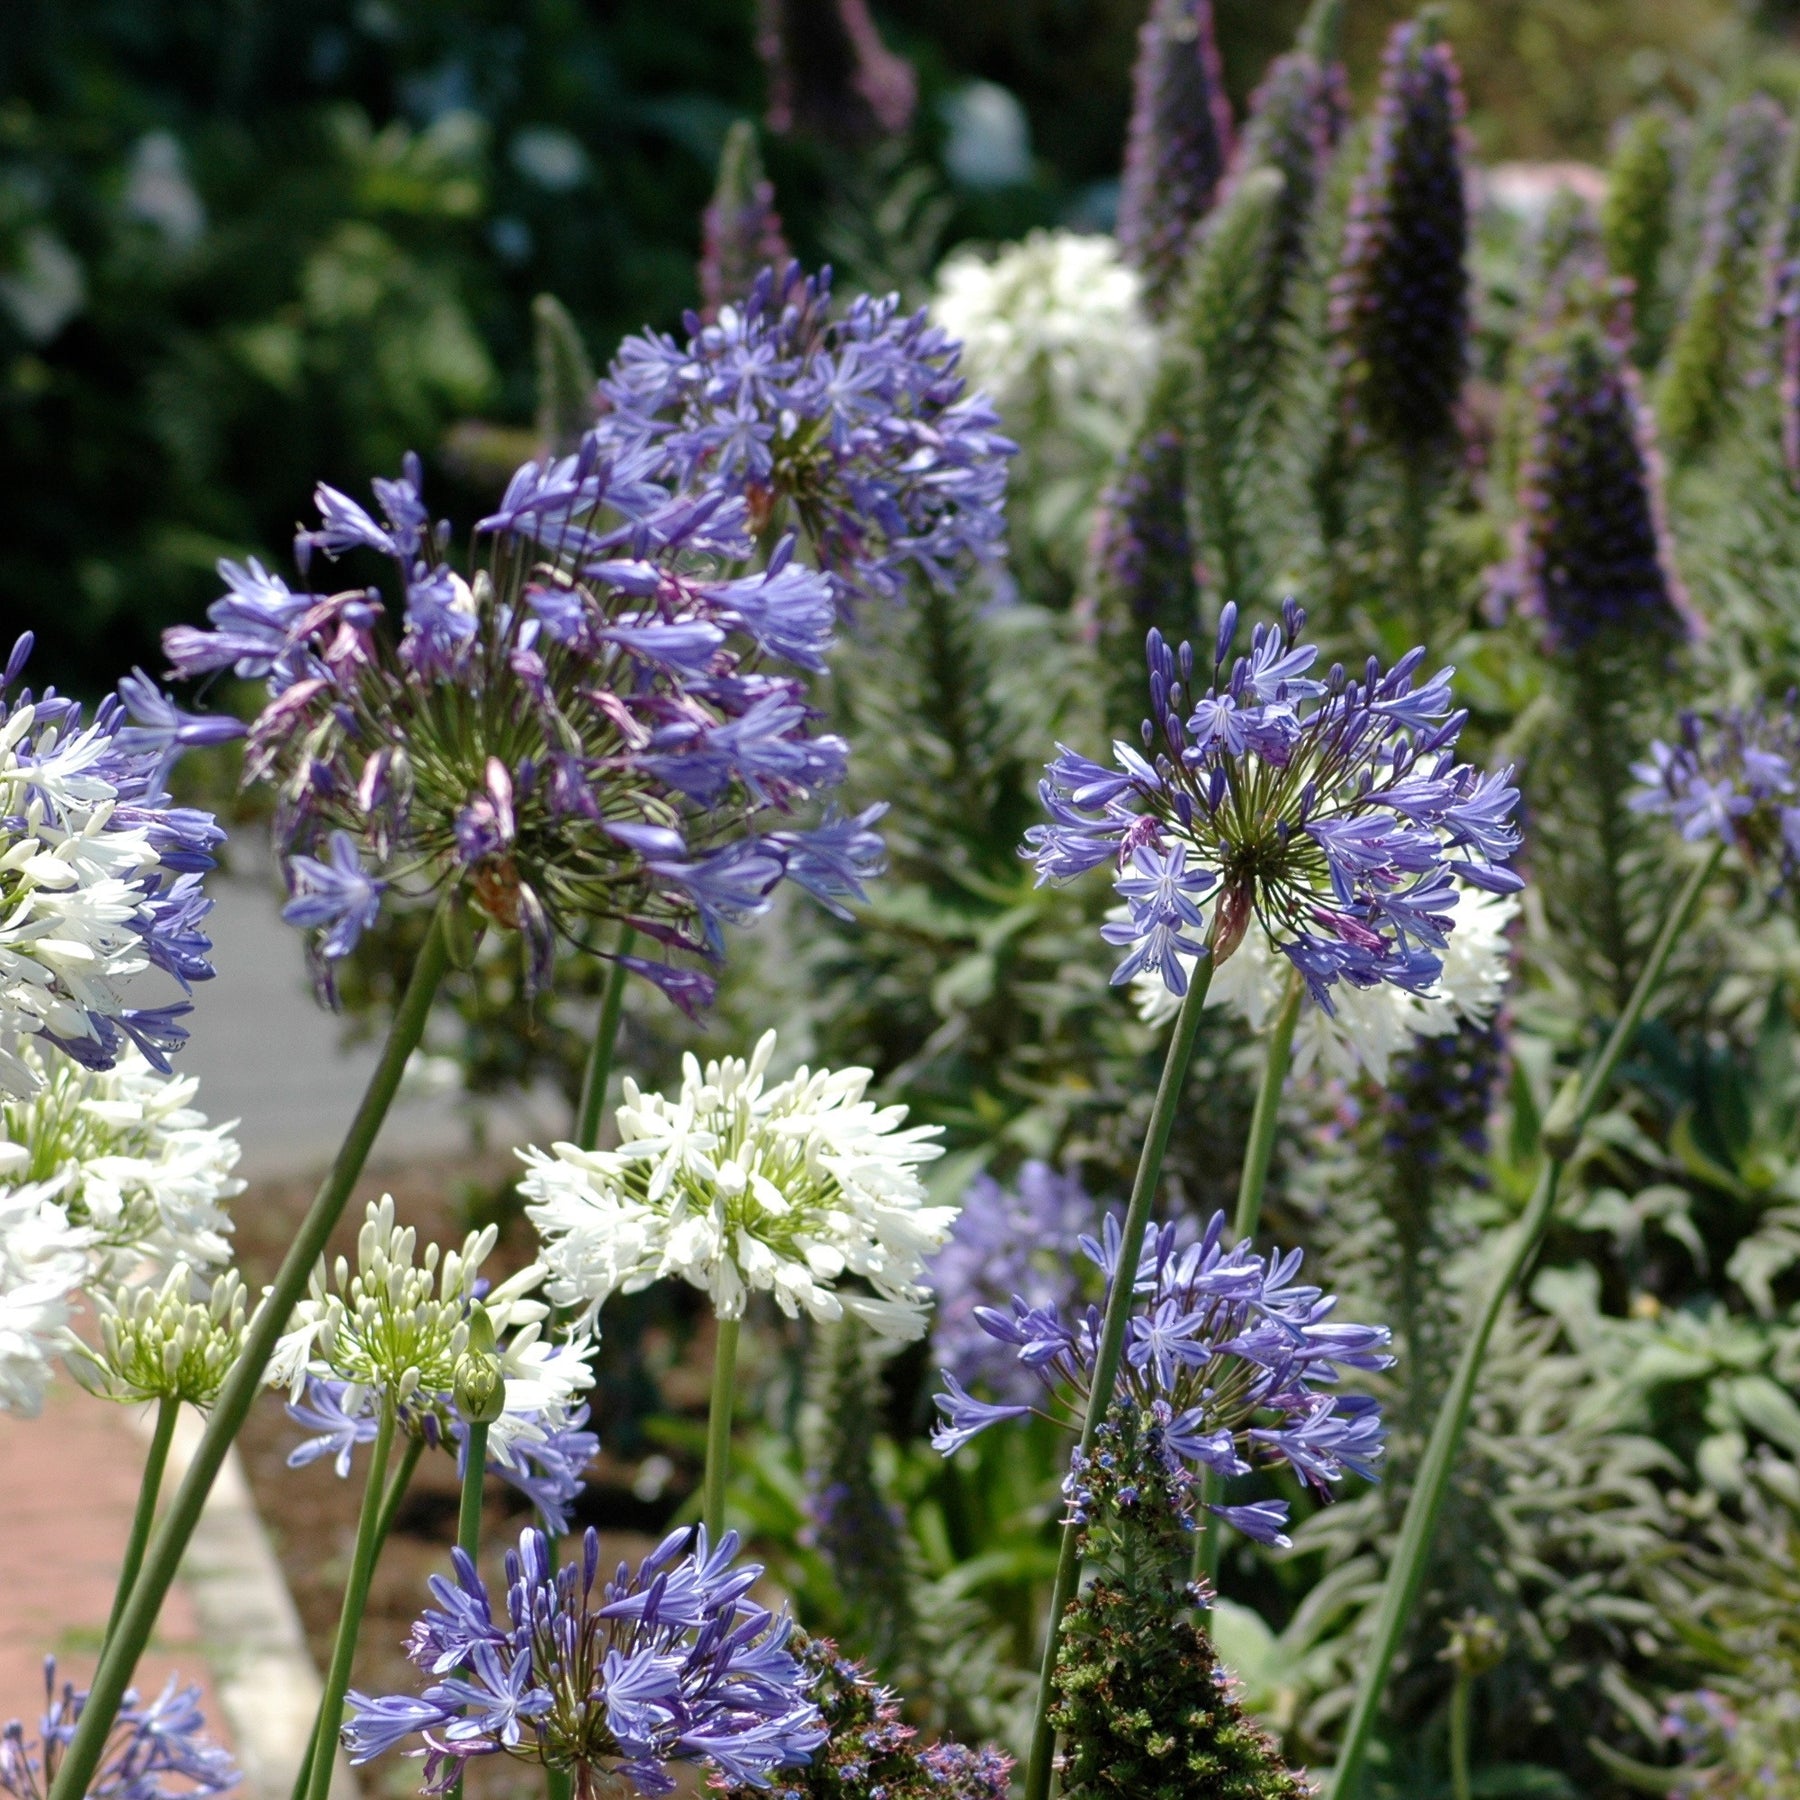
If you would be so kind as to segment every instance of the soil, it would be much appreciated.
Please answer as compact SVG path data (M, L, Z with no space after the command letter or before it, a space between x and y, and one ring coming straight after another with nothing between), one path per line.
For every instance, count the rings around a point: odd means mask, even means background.
M347 1480L338 1478L329 1457L292 1470L286 1456L306 1434L285 1412L282 1395L262 1398L242 1430L239 1446L259 1510L296 1602L317 1667L328 1663L368 1465L364 1450ZM443 1451L423 1455L377 1569L353 1665L352 1688L371 1694L416 1693L425 1680L401 1651L407 1631L429 1602L428 1576L449 1570L459 1502L454 1459ZM695 1486L697 1472L627 1422L609 1432L608 1393L602 1389L595 1415L604 1448L592 1466L574 1528L600 1531L602 1569L638 1559L657 1542ZM401 1221L416 1226L421 1243L459 1244L474 1217L489 1217L517 1166L509 1157L489 1156L371 1171L359 1186L327 1253L352 1255L367 1202L392 1192ZM652 1380L663 1406L673 1413L703 1417L709 1347L696 1336L686 1315L640 1320L631 1335L635 1378ZM314 1192L310 1180L256 1184L234 1204L240 1265L253 1293L270 1281ZM490 1476L485 1497L482 1566L496 1603L503 1592L502 1557L534 1517L524 1498ZM504 1757L472 1763L467 1784L472 1800L510 1800L543 1793L542 1772ZM359 1771L368 1800L385 1800L419 1791L419 1763L393 1753ZM483 1271L498 1279L529 1260L532 1238L521 1219L503 1217L501 1241ZM630 1460L608 1453L608 1441L630 1444ZM564 1555L580 1553L578 1536L562 1545Z

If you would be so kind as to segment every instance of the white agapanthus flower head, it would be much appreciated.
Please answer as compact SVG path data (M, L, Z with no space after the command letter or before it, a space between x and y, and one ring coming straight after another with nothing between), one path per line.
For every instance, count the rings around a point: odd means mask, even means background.
M707 1291L720 1318L740 1318L750 1291L767 1291L786 1314L834 1321L850 1311L884 1336L905 1341L923 1335L931 1297L921 1282L927 1260L945 1241L959 1209L930 1204L917 1167L940 1154L937 1126L904 1129L905 1107L880 1108L863 1098L872 1073L866 1069L808 1072L766 1085L776 1034L768 1032L748 1060L729 1058L702 1066L689 1054L679 1095L645 1094L627 1077L617 1115L619 1148L588 1152L566 1143L525 1151L527 1215L541 1234L549 1297L592 1318L606 1298L675 1275ZM861 1277L873 1295L839 1288L844 1276Z
M69 1343L70 1299L87 1275L91 1234L71 1224L47 1184L25 1184L0 1190L0 1410L35 1418L39 1411L56 1362Z
M1307 996L1303 997L1292 1050L1292 1067L1300 1074L1314 1068L1339 1079L1363 1075L1384 1082L1392 1057L1409 1049L1416 1038L1449 1035L1462 1025L1486 1023L1503 1001L1511 969L1507 933L1520 908L1517 894L1499 895L1459 884L1449 943L1438 980L1424 993L1413 993L1386 982L1365 990L1341 982L1334 991L1335 1014L1327 1014ZM1231 1008L1257 1033L1267 1028L1281 1006L1292 969L1287 959L1272 949L1264 933L1253 929L1213 975L1205 1004ZM1156 1025L1171 1019L1181 1003L1153 970L1131 983L1141 1018ZM1191 975L1192 959L1182 959Z
M339 1255L330 1271L322 1257L269 1364L266 1378L270 1386L286 1386L298 1401L308 1377L349 1383L359 1389L392 1395L399 1404L451 1393L457 1364L468 1344L471 1308L480 1298L498 1335L514 1327L541 1326L550 1309L528 1296L543 1282L543 1267L533 1264L482 1294L477 1291L481 1266L498 1240L495 1226L468 1234L460 1249L445 1251L430 1243L419 1256L416 1228L399 1224L391 1195L368 1204L353 1263Z
M245 1183L234 1173L240 1154L231 1123L212 1127L194 1105L197 1080L160 1074L135 1050L126 1049L111 1069L93 1070L27 1042L16 1053L33 1078L31 1093L0 1102L0 1190L14 1182L46 1183L75 1225L91 1232L101 1281L124 1277L145 1260L162 1273L182 1264L202 1276L229 1261L232 1222L223 1204L243 1190Z
M246 1289L235 1269L216 1275L202 1298L194 1297L197 1272L178 1262L160 1282L94 1291L100 1340L98 1349L74 1342L67 1351L71 1372L90 1392L125 1404L173 1399L202 1407L211 1406L241 1349L246 1323Z

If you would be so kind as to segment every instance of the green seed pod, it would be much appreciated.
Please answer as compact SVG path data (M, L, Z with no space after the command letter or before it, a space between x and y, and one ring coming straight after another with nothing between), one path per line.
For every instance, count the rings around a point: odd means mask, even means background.
M501 1417L505 1403L505 1384L493 1327L485 1308L477 1303L470 1311L468 1343L455 1365L454 1402L459 1415L469 1424L490 1425Z

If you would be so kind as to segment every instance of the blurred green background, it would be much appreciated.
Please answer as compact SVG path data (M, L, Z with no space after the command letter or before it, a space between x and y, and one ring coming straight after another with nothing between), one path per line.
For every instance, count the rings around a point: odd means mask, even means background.
M214 597L216 557L253 551L279 559L316 478L353 489L413 446L428 456L437 505L466 515L479 499L440 451L459 417L527 421L533 392L529 301L545 289L564 299L599 355L643 322L672 327L693 299L698 222L726 127L765 105L751 0L7 0L0 21L0 591L8 628L39 631L38 675L93 690L131 661L156 664L156 631ZM875 9L884 37L918 69L921 99L910 139L892 155L920 199L920 255L1053 222L1108 222L1141 0L893 0ZM1475 139L1485 156L1596 156L1614 115L1660 90L1693 100L1721 77L1749 28L1785 30L1781 13L1714 0L1460 0L1449 25L1468 72ZM1006 181L957 181L948 124L972 81L998 84L1023 110L1029 157ZM817 146L776 138L766 149L792 242L812 262L835 250L831 158ZM1219 33L1235 103L1290 36L1303 0L1217 0ZM1394 0L1354 0L1348 48L1353 80L1366 93Z

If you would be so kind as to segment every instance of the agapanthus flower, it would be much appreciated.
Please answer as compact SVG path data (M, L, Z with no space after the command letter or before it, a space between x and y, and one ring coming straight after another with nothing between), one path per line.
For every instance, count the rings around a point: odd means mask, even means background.
M479 1274L498 1237L494 1226L468 1235L459 1251L429 1244L416 1262L416 1230L399 1225L391 1195L368 1205L354 1266L340 1256L329 1283L322 1258L270 1362L266 1379L312 1410L296 1416L322 1426L334 1450L346 1455L370 1409L387 1400L399 1407L406 1429L440 1443L451 1438L459 1419L454 1402L458 1363L469 1346L473 1310L480 1305L497 1337L499 1369L505 1383L505 1408L489 1429L493 1456L506 1458L521 1439L539 1443L569 1424L580 1395L592 1385L591 1340L579 1331L558 1342L542 1335L550 1308L530 1296L543 1280L545 1270L535 1263L492 1287Z
M1045 1162L1029 1159L1006 1187L984 1173L969 1184L949 1240L931 1262L929 1280L936 1297L932 1344L934 1362L966 1387L978 1385L1006 1400L1030 1400L1037 1382L1009 1348L983 1329L978 1315L983 1308L1004 1307L1013 1294L1024 1298L1030 1306L1073 1309L1084 1295L1083 1268L1074 1253L1078 1241L1099 1223L1100 1207L1073 1173L1061 1173Z
M1469 322L1468 217L1462 132L1463 100L1455 58L1448 45L1437 41L1430 20L1396 24L1387 45L1372 146L1354 191L1340 265L1332 284L1331 320L1347 405L1359 429L1410 454L1453 442L1458 428L1457 409L1467 362Z
M1676 744L1653 741L1648 758L1632 767L1640 785L1628 802L1635 811L1669 816L1689 843L1715 837L1738 850L1752 867L1771 868L1784 888L1800 871L1800 713L1792 693L1780 708L1730 709L1709 722L1692 713L1684 715Z
M1233 126L1214 34L1210 0L1155 0L1140 31L1132 108L1119 209L1118 238L1126 260L1143 273L1148 307L1156 317L1166 312L1181 274L1195 226L1210 208L1231 156Z
M87 1068L109 1069L132 1043L159 1072L188 1034L180 1020L191 1008L181 1000L148 1005L139 979L155 968L185 991L211 974L210 943L199 928L211 905L200 884L224 835L209 813L173 805L162 783L173 755L194 737L186 715L148 727L132 725L161 694L140 676L86 717L80 704L55 693L16 689L34 641L30 632L18 639L0 675L0 1091L29 1096L42 1081L41 1065L20 1054L23 1042L65 1054Z
M1553 650L1577 653L1603 633L1680 642L1698 629L1673 563L1662 506L1660 466L1629 353L1628 324L1619 299L1577 282L1567 302L1529 351L1526 382L1527 421L1518 477L1517 581L1525 608L1541 622Z
M1450 914L1452 926L1438 977L1429 987L1418 991L1384 982L1372 988L1341 987L1333 993L1333 1011L1327 1012L1308 994L1303 997L1291 1053L1291 1067L1302 1076L1315 1069L1328 1078L1351 1078L1361 1073L1383 1082L1393 1059L1411 1052L1419 1041L1452 1037L1466 1026L1488 1023L1501 1004L1511 974L1510 929L1520 910L1517 895L1488 893L1459 884ZM1216 971L1206 997L1207 1006L1223 1006L1239 1015L1253 1031L1265 1031L1281 1006L1290 966L1273 951L1265 934L1250 932L1236 953ZM1141 972L1132 983L1141 1018L1159 1026L1173 1018L1180 1002L1158 976ZM1183 959L1190 978L1194 959Z
M172 1676L159 1696L147 1703L129 1689L108 1737L100 1768L86 1789L90 1800L186 1800L222 1793L237 1785L241 1777L227 1752L206 1740L198 1686L179 1687ZM28 1738L24 1722L14 1718L0 1733L0 1790L18 1800L46 1800L62 1756L72 1738L87 1696L68 1682L57 1688L55 1657L44 1659L45 1708L37 1723L37 1738Z
M804 132L843 147L860 147L875 137L903 132L916 104L917 82L911 65L884 46L865 0L759 0L758 48L769 78L768 125L775 133Z
M35 1418L40 1410L57 1358L67 1346L71 1297L87 1278L92 1237L88 1231L72 1226L49 1184L36 1183L0 1189L0 1410Z
M974 1749L948 1739L921 1746L916 1729L904 1722L900 1700L892 1690L877 1683L864 1665L841 1655L831 1640L795 1634L794 1642L809 1696L819 1708L828 1736L809 1763L781 1771L766 1789L736 1783L725 1790L735 1800L748 1800L753 1791L766 1793L770 1800L1007 1800L1012 1758L992 1748Z
M957 343L922 310L905 315L897 297L858 296L836 317L831 313L829 273L807 278L798 264L763 271L747 297L707 324L690 315L685 342L650 332L626 339L599 387L606 407L597 429L604 442L628 447L645 478L680 488L696 482L745 505L751 531L766 540L792 522L802 530L841 608L864 595L896 597L910 574L941 583L959 580L1003 555L1006 459L1013 452L985 395L965 392Z
M366 1762L416 1735L426 1742L425 1792L440 1793L454 1786L469 1758L499 1754L569 1774L583 1800L621 1790L654 1795L675 1791L671 1765L694 1763L724 1780L763 1785L772 1770L806 1761L826 1735L797 1662L786 1646L791 1625L744 1598L763 1571L756 1565L734 1565L739 1539L728 1532L714 1548L703 1528L676 1530L633 1571L625 1565L596 1593L600 1539L589 1529L580 1561L555 1570L545 1535L529 1528L506 1559L505 1617L499 1619L475 1566L460 1549L453 1551L454 1579L434 1575L429 1586L437 1602L412 1628L406 1653L434 1682L419 1696L370 1697L353 1691L344 1736L354 1762Z
M195 1298L196 1272L177 1262L161 1282L124 1285L94 1291L100 1338L99 1348L73 1342L67 1351L71 1372L93 1394L129 1405L173 1399L204 1408L212 1404L240 1353L245 1329L246 1289L236 1270L218 1274L200 1298Z
M321 989L393 892L415 899L459 885L492 923L521 933L534 986L548 982L557 932L587 939L601 920L619 920L665 948L717 958L723 924L755 918L787 875L835 906L880 864L874 807L859 818L848 846L836 828L837 893L804 878L811 839L789 816L844 775L843 740L817 730L801 673L820 669L834 619L829 584L793 560L791 540L770 540L765 566L742 572L753 553L742 496L692 467L672 482L668 462L638 424L609 438L591 431L574 454L520 468L496 511L477 524L478 566L466 577L447 561L448 527L431 525L414 457L399 478L375 483L376 514L326 485L316 491L322 524L297 540L304 567L352 555L388 563L399 604L366 587L297 595L258 567L221 566L232 592L211 608L212 631L177 628L164 638L175 672L188 677L226 668L266 678L271 699L250 729L244 778L277 786L276 839L292 895L285 917L308 932ZM690 1008L710 998L710 977L672 962L632 963Z
M672 1101L625 1078L616 1150L585 1151L569 1143L525 1151L527 1215L540 1233L549 1297L591 1319L611 1293L638 1291L659 1279L678 1276L707 1291L720 1318L739 1318L751 1291L768 1291L785 1313L833 1321L848 1311L884 1335L904 1339L923 1334L931 1295L922 1282L926 1259L944 1243L957 1209L930 1205L917 1166L939 1155L937 1126L904 1129L905 1107L880 1108L864 1098L870 1070L800 1071L782 1083L764 1084L776 1036L768 1032L748 1060L728 1058L701 1066L691 1053L684 1058L682 1091ZM867 1295L841 1286L845 1277L859 1277L874 1291Z
M755 127L749 120L738 120L729 128L721 154L716 188L702 219L702 248L698 271L704 318L715 318L721 307L750 288L761 268L785 265L790 259L772 184L766 177L758 154Z
M1296 1280L1302 1253L1258 1255L1247 1241L1225 1248L1223 1212L1214 1215L1197 1242L1181 1247L1174 1225L1152 1230L1135 1273L1133 1308L1112 1404L1155 1422L1160 1457L1177 1483L1206 1470L1227 1477L1284 1464L1324 1499L1347 1473L1373 1480L1383 1444L1377 1403L1366 1395L1332 1395L1345 1370L1375 1370L1389 1365L1387 1328L1331 1323L1336 1299ZM1007 1310L983 1308L976 1318L1049 1391L1047 1406L981 1400L948 1376L933 1444L950 1455L992 1424L1037 1412L1072 1427L1083 1418L1103 1322L1102 1304L1071 1311L1015 1297ZM1284 1502L1212 1507L1230 1525L1263 1542L1283 1542ZM1117 1213L1108 1215L1101 1240L1084 1236L1080 1246L1110 1287L1117 1276L1123 1230ZM1075 1517L1083 1515L1079 1481L1068 1489Z
M1338 982L1365 989L1386 982L1422 994L1439 979L1453 926L1458 882L1496 893L1516 892L1522 881L1504 862L1518 846L1510 771L1482 774L1453 755L1466 714L1452 709L1449 669L1414 685L1425 651L1417 648L1384 673L1372 657L1360 682L1335 665L1321 680L1312 673L1318 652L1298 639L1305 615L1289 601L1281 625L1257 626L1249 654L1230 660L1238 620L1234 604L1223 608L1210 685L1198 692L1191 646L1173 651L1154 629L1147 640L1152 716L1141 729L1146 752L1163 740L1154 760L1119 742L1111 769L1062 746L1039 789L1052 821L1026 834L1042 883L1110 864L1129 916L1101 928L1105 940L1128 948L1114 983L1151 971L1176 995L1186 994L1192 960L1205 953L1222 967L1254 923L1303 976L1318 1007L1331 1012Z
M195 1078L159 1074L135 1049L124 1049L111 1069L91 1070L28 1042L17 1051L30 1076L31 1093L0 1102L0 1190L12 1182L43 1183L75 1225L89 1231L104 1275L125 1275L144 1260L165 1271L180 1262L197 1270L213 1270L229 1260L232 1223L224 1203L242 1191L245 1182L234 1173L240 1151L229 1124L212 1127L193 1104L199 1085Z

